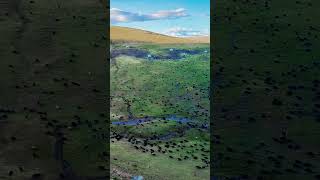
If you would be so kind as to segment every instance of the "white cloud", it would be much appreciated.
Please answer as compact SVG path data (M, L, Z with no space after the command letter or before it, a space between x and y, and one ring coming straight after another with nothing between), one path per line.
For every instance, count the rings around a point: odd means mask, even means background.
M164 32L164 34L171 36L179 37L183 37L198 36L208 36L208 31L200 31L186 28L178 27L173 27L175 28L171 28Z
M173 10L164 10L155 12L150 14L146 14L131 12L125 11L115 8L111 8L110 11L110 17L111 23L125 22L142 21L158 20L165 19L174 19L188 16L187 12L186 14L186 9L182 8L180 8Z

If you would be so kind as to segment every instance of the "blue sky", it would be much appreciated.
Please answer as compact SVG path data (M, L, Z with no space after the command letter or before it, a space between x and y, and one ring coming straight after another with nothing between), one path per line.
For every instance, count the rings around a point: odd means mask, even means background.
M142 29L174 36L186 36L209 35L210 31L210 0L136 0L111 0L111 8L110 13L111 25L123 26Z

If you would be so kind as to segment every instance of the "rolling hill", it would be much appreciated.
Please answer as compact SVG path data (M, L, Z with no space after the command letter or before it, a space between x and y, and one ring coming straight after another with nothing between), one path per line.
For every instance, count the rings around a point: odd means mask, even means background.
M162 44L170 44L191 43L209 43L211 38L207 37L198 37L182 38L169 36L152 32L138 29L124 27L116 26L111 26L110 29L110 35L111 41L120 41L141 42L157 43Z

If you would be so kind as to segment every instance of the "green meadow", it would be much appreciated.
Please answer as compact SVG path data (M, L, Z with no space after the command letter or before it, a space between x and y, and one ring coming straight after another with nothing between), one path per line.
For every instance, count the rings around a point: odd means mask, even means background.
M319 92L318 84L319 75L319 33L318 29L319 19L317 19L319 2L313 1L232 1L228 2L217 1L215 5L215 15L213 19L213 33L215 37L214 48L215 52L212 69L213 74L212 81L214 91L213 95L214 123L213 156L216 163L214 175L223 178L239 177L251 179L319 179L319 151L320 147L318 142L320 129L319 116Z
M97 155L106 150L108 142L96 141L93 136L95 131L86 125L99 121L95 126L99 131L108 134L106 118L100 114L105 112L105 94L92 91L95 89L101 92L106 89L106 70L100 67L105 65L104 59L106 46L105 2L93 1L51 1L45 0L19 1L3 0L0 4L0 58L0 80L1 84L0 95L0 179L5 180L9 179L22 180L34 178L52 180L63 178L73 178L82 179L88 177L106 176L109 170L101 170L100 165L109 163ZM89 144L89 154L85 148Z
M111 141L110 145L111 161L111 174L114 179L140 175L147 179L209 179L209 130L200 126L204 124L209 125L209 89L210 57L208 45L180 45L130 44L114 44L111 49L126 52L125 49L138 49L130 54L124 53L111 60ZM119 122L128 122L141 119L148 120L144 122L133 124L113 124ZM144 56L140 57L139 51L148 50ZM175 53L170 54L170 51L179 51L178 57ZM190 53L195 49L198 53ZM122 136L121 140L116 138Z

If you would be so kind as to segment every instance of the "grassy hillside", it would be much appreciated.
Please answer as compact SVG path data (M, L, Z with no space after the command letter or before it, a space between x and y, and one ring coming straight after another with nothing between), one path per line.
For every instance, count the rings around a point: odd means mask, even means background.
M209 83L208 79L209 67L207 60L209 56L195 56L183 61L176 62L168 61L146 62L129 58L121 57L117 58L117 66L110 69L113 74L111 77L111 83L114 85L111 87L112 97L117 98L123 97L124 98L132 103L131 111L136 117L153 116L159 116L169 114L178 114L182 116L193 117L199 118L197 120L207 121L209 116L197 116L199 109L197 106L198 104L206 110L209 110L208 91L208 87ZM117 104L115 108L121 108L121 106ZM119 109L120 112L113 112L116 113L121 113L121 109ZM124 102L120 101L118 102L122 104Z
M97 132L104 132L108 134L105 123L105 118L100 115L105 112L105 93L107 79L105 65L106 40L105 9L105 2L97 0L90 1L80 0L61 1L39 0L28 1L12 0L1 0L0 5L0 59L0 85L0 179L7 179L24 180L33 177L40 179L55 180L61 176L70 178L76 176L80 179L87 176L104 176L108 171L102 171L99 165L108 163L97 155L106 150L107 143L94 140L95 127ZM63 160L69 165L63 164Z
M200 36L198 37L190 37L186 38L189 39L193 40L197 42L204 43L210 43L210 36Z
M176 37L168 36L161 34L155 33L148 31L138 29L123 27L115 26L111 26L110 29L110 37L112 41L134 42L145 42L152 43L169 44L173 44L194 43L209 43L209 38L205 37L187 38L180 38Z

